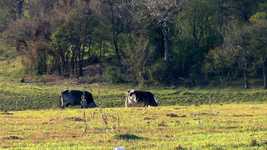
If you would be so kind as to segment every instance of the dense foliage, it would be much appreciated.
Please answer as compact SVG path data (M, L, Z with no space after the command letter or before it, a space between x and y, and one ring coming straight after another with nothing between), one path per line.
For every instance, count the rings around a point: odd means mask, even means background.
M267 85L267 2L263 0L156 0L141 0L137 1L131 0L0 0L0 23L1 39L17 48L17 54L24 57L23 63L27 68L27 72L39 74L56 74L68 77L85 77L99 81L120 82L130 82L142 84L185 84L191 86L207 84L213 82L224 84L234 81L244 81L244 87L249 88L248 78L262 79L266 89Z

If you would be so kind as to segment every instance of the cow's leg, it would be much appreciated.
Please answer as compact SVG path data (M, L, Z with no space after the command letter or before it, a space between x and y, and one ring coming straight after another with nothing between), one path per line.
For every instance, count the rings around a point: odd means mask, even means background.
M128 105L128 99L126 99L125 102L125 106L127 109Z
M65 107L64 101L62 96L60 96L60 103L59 101L60 105L60 108L64 109Z

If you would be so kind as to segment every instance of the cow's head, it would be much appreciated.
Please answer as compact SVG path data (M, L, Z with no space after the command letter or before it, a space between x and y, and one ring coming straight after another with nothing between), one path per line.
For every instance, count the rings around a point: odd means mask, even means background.
M133 89L129 90L128 89L127 99L128 103L132 104L137 103L137 99L135 94L135 90Z

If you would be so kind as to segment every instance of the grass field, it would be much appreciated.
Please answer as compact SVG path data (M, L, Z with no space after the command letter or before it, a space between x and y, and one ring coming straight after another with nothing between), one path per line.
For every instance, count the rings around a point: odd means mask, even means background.
M123 108L125 94L128 89L135 88L139 88L134 85L83 84L79 84L73 83L69 80L52 83L39 82L35 83L20 83L19 81L23 74L23 66L16 60L0 60L0 149L30 149L34 150L39 149L77 149L108 150L118 146L122 146L129 150L140 150L144 149L153 150L177 150L192 149L200 150L204 149L217 150L248 149L263 150L267 150L267 94L266 90L260 89L252 89L246 90L238 88L196 88L160 87L146 87L141 89L152 91L160 102L160 107L154 108ZM96 109L83 110L74 108L62 110L58 109L58 97L60 92L67 89L87 90L93 93L95 101L100 107Z
M214 150L233 149L244 149L267 150L267 104L228 104L226 105L179 106L152 108L134 108L130 109L122 108L94 109L88 110L72 109L58 110L20 111L4 113L0 113L0 148L17 149L88 149L94 150L98 149L102 150L111 149L118 146L122 146L129 150L156 149L154 150L210 149Z
M87 90L93 93L95 101L99 106L103 108L118 107L124 107L124 98L128 89L135 88L135 86L127 85L118 85L96 84L73 84L66 82L61 83L57 84L28 84L18 83L17 81L3 80L0 79L0 110L4 111L7 110L16 110L39 109L43 109L56 108L58 105L59 95L61 91L68 89L72 89ZM152 91L156 96L159 101L161 106L180 105L191 105L210 104L243 103L263 103L267 102L267 94L266 90L260 89L249 89L249 90L229 88L225 89L215 88L196 88L192 89L180 88L149 87L141 89Z
M44 83L46 82L32 83L21 83L19 82L23 75L23 67L19 57L16 59L8 59L0 62L0 111L36 109L47 109L56 108L58 105L59 95L61 91L68 89L86 90L92 92L95 100L98 105L103 108L120 107L124 106L124 98L128 89L139 88L134 85L120 85L98 84L79 84L73 83L69 80L65 80L57 82L52 82ZM147 90L153 92L159 101L161 106L182 105L220 104L239 103L267 103L267 94L266 90L257 88L246 90L239 88L216 88L212 87L200 88L191 88L193 89L177 87L146 87L141 89ZM40 77L40 81L42 81L42 77Z

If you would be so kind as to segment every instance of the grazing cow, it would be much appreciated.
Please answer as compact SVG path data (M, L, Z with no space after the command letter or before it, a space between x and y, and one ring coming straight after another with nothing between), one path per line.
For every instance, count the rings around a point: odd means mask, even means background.
M60 96L60 107L62 108L71 106L80 105L82 109L83 108L92 108L97 107L97 106L94 101L93 97L91 93L86 91L70 90L66 90L62 92Z
M133 90L129 90L127 95L126 98L125 103L125 107L134 107L141 106L145 107L152 106L158 106L158 103L154 96L151 92L141 91L136 90L132 89Z

